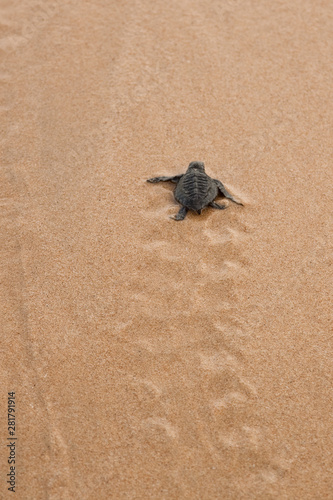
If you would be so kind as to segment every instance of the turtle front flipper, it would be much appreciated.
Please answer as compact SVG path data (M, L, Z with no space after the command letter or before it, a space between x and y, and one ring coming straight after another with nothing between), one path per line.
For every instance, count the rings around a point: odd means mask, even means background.
M178 175L169 177L167 176L163 176L147 179L147 182L153 183L157 183L161 181L170 181L176 183L178 182L183 175L184 174L182 174Z
M213 202L212 202L208 205L216 209L222 210L227 208L227 206L225 205L221 205L217 203Z
M175 216L171 216L170 218L171 218L178 221L180 220L184 220L186 216L188 209L185 207L181 207L179 211Z
M243 206L243 203L240 202L235 199L227 190L222 183L222 182L216 179L214 179L214 181L218 187L219 190L223 196L238 204Z

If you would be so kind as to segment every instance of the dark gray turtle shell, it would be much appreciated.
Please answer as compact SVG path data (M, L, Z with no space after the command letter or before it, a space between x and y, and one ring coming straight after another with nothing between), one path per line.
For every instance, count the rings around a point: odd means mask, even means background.
M219 193L223 196L242 206L242 203L238 201L227 191L222 182L217 179L213 179L206 174L203 162L191 162L185 174L180 174L173 176L161 176L148 179L147 182L154 183L169 181L177 184L174 193L175 198L182 206L177 214L172 218L176 220L184 220L188 210L196 211L199 215L202 209L209 205L216 209L222 210L227 207L223 205L213 202Z
M205 173L204 166L201 162L193 162L189 167L186 173L182 176L177 184L174 194L175 198L180 204L189 209L200 213L203 208L204 208L214 201L218 194L218 187L215 181Z

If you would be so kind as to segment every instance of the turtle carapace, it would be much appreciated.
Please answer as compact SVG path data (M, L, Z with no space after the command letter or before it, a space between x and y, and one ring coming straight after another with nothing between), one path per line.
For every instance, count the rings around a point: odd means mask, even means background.
M186 216L188 210L192 210L200 214L203 209L208 206L218 209L225 209L226 206L215 203L215 199L219 194L242 206L243 204L235 200L231 194L225 188L221 181L212 178L205 173L204 162L191 162L188 167L186 173L170 177L162 176L149 179L146 182L156 183L162 181L170 181L177 184L174 193L174 197L182 206L177 214L171 218L178 220L183 220Z

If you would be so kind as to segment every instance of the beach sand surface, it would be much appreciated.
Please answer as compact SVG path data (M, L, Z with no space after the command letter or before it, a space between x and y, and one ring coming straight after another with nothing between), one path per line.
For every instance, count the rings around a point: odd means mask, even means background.
M332 469L332 337L330 303L332 280L332 87L333 9L330 1L244 0L117 1L93 0L89 2L18 0L2 2L0 49L2 156L0 174L0 314L2 326L0 376L2 417L0 498L10 498L5 476L9 472L6 422L7 392L16 392L16 499L31 499L328 499L333 498ZM181 174L192 160L204 161L208 175L220 179L244 207L229 202L226 211L207 209L199 216L190 212L182 223L169 218L178 211L170 183L147 184L147 177Z

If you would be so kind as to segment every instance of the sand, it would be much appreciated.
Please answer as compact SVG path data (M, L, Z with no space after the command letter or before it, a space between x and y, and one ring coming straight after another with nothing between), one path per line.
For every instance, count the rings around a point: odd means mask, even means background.
M332 248L332 3L324 0L226 1L181 0L177 2L130 0L125 3L103 0L85 2L21 0L1 3L1 57L2 117L0 318L2 323L0 368L1 402L1 498L11 498L5 478L8 471L7 392L16 392L16 499L332 499L332 337L330 307ZM191 160L205 161L207 174L220 179L245 207L229 203L227 211L208 209L200 216L192 213L181 223L169 218L179 210L170 184L146 184L147 177L181 174Z

